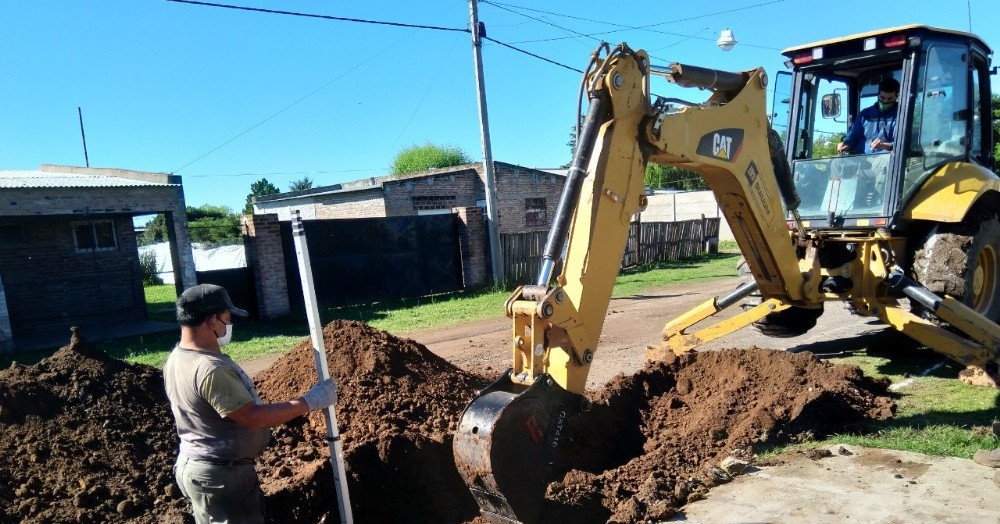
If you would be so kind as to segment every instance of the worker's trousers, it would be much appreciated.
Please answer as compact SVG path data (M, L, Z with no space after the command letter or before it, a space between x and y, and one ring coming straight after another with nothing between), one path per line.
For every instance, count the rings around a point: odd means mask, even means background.
M265 523L263 500L264 496L261 490L253 463L214 464L179 456L174 468L175 478L183 495L191 501L196 524L261 524Z

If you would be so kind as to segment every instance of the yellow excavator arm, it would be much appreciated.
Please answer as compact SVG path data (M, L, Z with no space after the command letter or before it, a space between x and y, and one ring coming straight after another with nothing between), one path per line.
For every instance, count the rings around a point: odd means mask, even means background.
M486 516L497 522L534 522L539 518L545 485L558 470L557 455L567 419L580 410L587 377L595 354L633 216L645 207L644 174L648 160L678 166L701 173L715 192L741 246L750 246L747 259L764 293L794 304L809 292L786 224L784 206L795 208L794 189L778 140L770 134L765 109L766 77L762 68L744 73L730 73L674 64L669 68L653 69L644 51L633 51L622 43L603 59L595 59L586 81L589 108L544 253L542 267L534 283L518 288L505 304L506 313L512 320L512 368L475 398L462 415L453 443L458 467ZM650 74L661 74L679 85L709 89L712 97L704 104L651 104L649 90ZM779 183L772 159L781 161L786 179Z

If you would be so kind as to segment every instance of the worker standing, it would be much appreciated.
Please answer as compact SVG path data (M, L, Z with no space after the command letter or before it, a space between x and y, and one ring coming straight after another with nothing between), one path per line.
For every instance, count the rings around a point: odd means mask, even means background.
M335 381L328 379L316 385L303 396L286 402L263 404L249 377L221 348L231 341L234 316L246 317L248 312L234 306L226 289L216 285L202 284L188 289L181 294L176 303L177 318L180 326L180 340L169 356L163 369L164 381L180 440L180 447L174 470L176 480L184 496L190 499L197 524L223 522L264 523L263 496L253 462L270 441L270 429L313 410L326 408L336 402L337 396Z

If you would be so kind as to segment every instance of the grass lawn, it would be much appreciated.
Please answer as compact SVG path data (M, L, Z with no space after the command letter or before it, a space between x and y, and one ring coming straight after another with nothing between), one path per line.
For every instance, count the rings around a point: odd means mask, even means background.
M890 420L871 424L862 434L838 434L803 444L795 447L825 447L837 442L868 447L920 452L933 455L969 458L978 450L1000 447L1000 441L992 434L990 426L1000 416L1000 390L963 384L957 378L962 366L918 344L897 332L887 330L881 334L865 349L843 358L830 359L832 362L858 365L867 376L889 378L897 405L896 416ZM779 453L788 448L776 447L768 453Z

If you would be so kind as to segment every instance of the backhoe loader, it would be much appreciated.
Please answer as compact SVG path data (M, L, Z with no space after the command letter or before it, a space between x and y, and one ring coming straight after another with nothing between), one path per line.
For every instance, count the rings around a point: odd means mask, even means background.
M993 172L990 96L991 50L977 36L914 24L785 49L791 73L779 73L770 115L767 110L768 77L762 68L735 73L676 63L664 67L651 64L647 53L622 43L613 49L604 43L594 54L583 80L589 106L535 282L518 288L504 304L512 323L512 367L471 401L462 415L453 441L457 466L488 521L508 523L540 521L546 484L561 475L559 452L570 418L585 415L584 386L594 358L632 217L646 206L643 173L649 161L696 171L710 186L745 258L750 280L727 296L714 298L665 325L661 343L649 349L650 358L689 351L701 344L752 324L772 336L797 336L815 325L827 302L843 302L859 315L873 317L966 366L966 379L995 386L1000 333L1000 180ZM891 153L838 155L835 147L850 127L849 117L875 102L879 84L890 77L901 84ZM649 90L652 76L711 93L703 103L653 96ZM736 316L694 331L693 326L755 295L760 298Z

